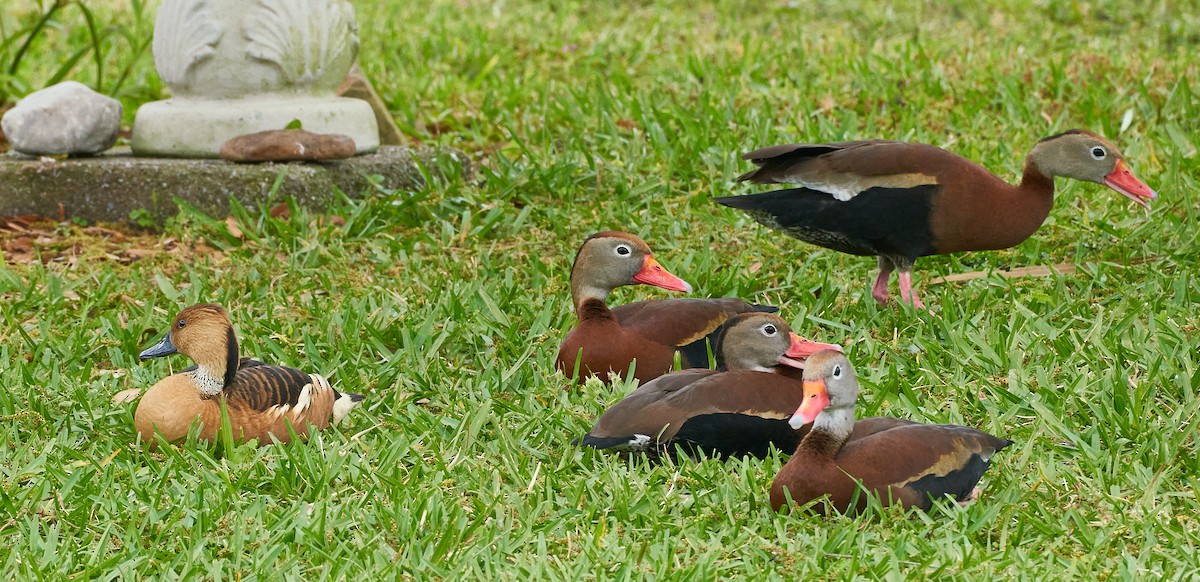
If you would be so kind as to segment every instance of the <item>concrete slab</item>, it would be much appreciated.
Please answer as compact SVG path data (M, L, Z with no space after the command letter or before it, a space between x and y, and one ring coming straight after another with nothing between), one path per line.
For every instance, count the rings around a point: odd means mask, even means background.
M129 222L132 218L150 219L158 224L177 213L176 197L216 218L228 214L230 196L249 208L267 201L277 180L282 180L274 199L292 195L301 206L319 210L335 198L338 189L353 198L371 190L371 177L377 177L381 187L396 190L420 189L424 184L420 167L432 174L452 174L460 171L465 178L471 174L469 160L460 152L444 148L415 148L384 146L374 153L338 161L315 163L279 163L245 164L214 160L133 157L128 148L117 148L99 157L34 160L0 156L0 215L38 214L56 220L63 216L103 222Z

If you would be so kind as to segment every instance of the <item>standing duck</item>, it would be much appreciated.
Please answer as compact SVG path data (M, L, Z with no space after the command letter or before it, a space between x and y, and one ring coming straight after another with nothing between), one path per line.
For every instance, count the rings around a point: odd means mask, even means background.
M849 360L840 352L826 351L810 356L803 378L803 401L789 421L793 428L813 423L810 430L773 482L770 492L771 506L779 511L791 502L801 505L828 495L829 506L840 512L859 512L867 506L867 498L862 489L877 497L884 506L896 504L928 510L936 499L949 496L964 503L973 500L978 494L976 486L988 467L992 455L1010 445L1010 441L971 428L953 425L904 424L855 439L853 435L856 402L859 386ZM812 508L823 513L826 505L816 503Z
M614 288L625 285L646 284L673 291L690 292L692 286L662 267L643 240L629 233L610 231L591 235L579 248L571 272L571 293L579 323L562 342L556 360L556 368L568 376L573 376L578 359L578 379L581 383L593 374L607 382L609 372L625 376L636 359L633 376L642 383L672 370L676 352L680 354L683 368L709 367L707 339L732 315L748 312L775 312L777 307L751 304L735 298L695 299L682 298L642 301L609 308L605 301Z
M192 359L196 365L159 381L143 395L135 413L135 426L144 443L154 443L154 433L158 432L170 443L187 436L192 423L201 422L199 438L212 442L221 426L222 405L226 406L235 439L239 442L258 439L261 444L268 444L271 436L282 442L290 441L289 425L302 438L308 436L309 428L324 429L332 422L338 422L363 399L362 395L337 392L323 376L239 357L238 344L231 321L223 307L211 304L201 304L186 308L173 319L169 332L159 343L139 354L142 360L181 353Z
M1028 155L1020 185L1011 186L981 166L955 154L930 145L878 140L820 144L790 144L759 149L744 156L760 167L739 177L738 182L801 184L801 188L715 199L717 203L748 212L759 223L815 245L851 254L878 257L879 271L871 293L881 305L888 301L888 280L892 270L898 270L901 299L923 309L923 304L912 287L911 270L918 256L1010 248L1027 239L1040 227L1052 207L1055 175L1103 184L1148 209L1155 192L1130 172L1120 151L1105 138L1084 130L1072 130L1040 140Z
M719 329L714 346L718 359L719 369L687 369L664 375L645 383L606 411L580 443L587 446L621 452L643 452L655 456L661 452L674 452L676 444L687 452L699 452L718 457L752 455L761 458L767 455L771 446L787 451L795 450L803 433L788 426L788 420L803 398L802 381L788 374L787 370L802 370L809 355L833 346L809 342L794 334L780 317L767 313L744 313L732 317ZM864 419L854 430L861 433L909 422L897 419Z

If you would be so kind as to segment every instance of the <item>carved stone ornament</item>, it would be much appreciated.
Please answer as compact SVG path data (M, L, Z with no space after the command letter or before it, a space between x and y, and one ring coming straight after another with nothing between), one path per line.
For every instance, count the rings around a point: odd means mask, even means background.
M132 144L135 154L186 157L217 157L222 143L240 135L284 128L297 119L308 132L349 134L360 153L374 151L379 145L378 127L369 103L355 99L337 97L334 92L356 59L358 40L354 9L347 0L164 0L158 13L153 43L156 68L174 98L142 105L135 119Z

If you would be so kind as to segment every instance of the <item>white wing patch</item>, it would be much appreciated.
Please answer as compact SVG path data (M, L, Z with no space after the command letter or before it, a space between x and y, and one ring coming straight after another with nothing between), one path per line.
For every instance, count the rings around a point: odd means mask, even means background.
M631 440L626 443L628 447L633 450L643 450L648 449L652 441L651 437L649 435L641 434L635 434Z
M872 176L866 176L850 173L826 173L806 172L790 174L785 177L786 182L827 193L840 201L848 201L855 196L869 189L878 187L887 188L909 188L925 185L935 185L939 183L936 177L920 173L891 174Z

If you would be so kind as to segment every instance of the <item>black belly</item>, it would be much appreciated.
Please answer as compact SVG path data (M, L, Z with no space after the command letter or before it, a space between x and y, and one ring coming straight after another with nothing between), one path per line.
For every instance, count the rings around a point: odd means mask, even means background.
M941 188L936 185L923 185L910 188L873 188L860 193L847 201L840 201L823 192L806 188L790 189L764 193L714 199L720 204L745 211L759 223L809 243L849 254L903 257L912 260L935 252L930 221L933 199Z
M787 454L793 453L800 442L800 433L790 427L787 419L769 419L751 415L732 413L715 413L692 417L686 421L672 440L673 444L689 454L703 453L708 456L722 458L750 455L759 458L767 457L772 446Z

